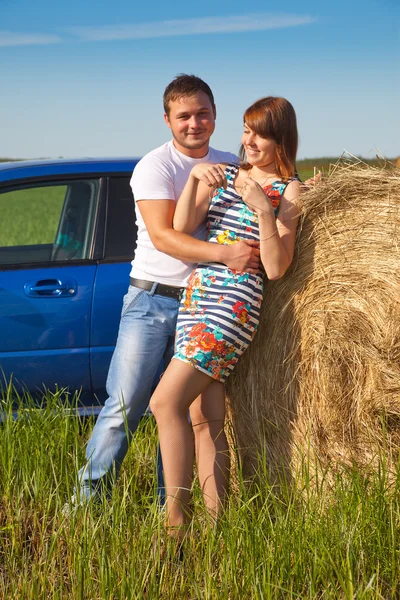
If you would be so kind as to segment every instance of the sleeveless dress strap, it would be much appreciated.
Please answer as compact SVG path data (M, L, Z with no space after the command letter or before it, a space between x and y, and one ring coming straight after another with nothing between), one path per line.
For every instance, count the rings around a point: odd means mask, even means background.
M231 163L227 165L225 169L224 174L227 180L228 186L229 184L233 185L233 182L237 173L239 169L239 165L234 163Z

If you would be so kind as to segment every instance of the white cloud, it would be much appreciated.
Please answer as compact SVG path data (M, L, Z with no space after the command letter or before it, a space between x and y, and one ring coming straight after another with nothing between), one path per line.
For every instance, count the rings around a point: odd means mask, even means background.
M306 15L305 16L288 14L255 13L241 16L217 17L207 17L192 19L170 20L148 23L141 23L134 25L109 26L99 27L77 27L68 31L85 41L104 41L152 38L219 33L247 32L292 27L309 24L315 22L316 18Z
M16 46L35 45L44 45L58 43L62 41L62 38L56 35L44 34L19 33L4 31L0 31L0 47Z
M68 29L67 33L83 41L106 41L136 39L141 39L222 33L236 33L293 27L310 24L316 21L315 17L306 15L261 13L254 13L246 15L222 17L207 17L188 19L179 19L129 25L94 27L77 27ZM7 31L0 31L0 47L55 44L68 40L59 35L51 34L20 33Z

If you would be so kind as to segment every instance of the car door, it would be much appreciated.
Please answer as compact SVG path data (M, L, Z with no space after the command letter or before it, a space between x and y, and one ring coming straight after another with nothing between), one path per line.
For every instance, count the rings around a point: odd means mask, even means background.
M96 265L93 255L94 234L99 202L102 192L102 181L100 177L76 178L65 177L3 185L0 189L0 364L4 386L11 380L18 390L24 389L35 395L45 389L68 388L72 392L82 389L82 399L91 400L91 385L89 356L91 311Z
M95 279L93 302L91 330L91 375L94 394L99 401L103 402L106 398L106 381L109 365L116 342L122 306L123 295L127 292L129 283L130 263L133 257L136 241L137 232L134 202L129 182L130 175L109 177L107 184L107 204L104 210L105 236L102 241L103 249L103 258L99 261Z

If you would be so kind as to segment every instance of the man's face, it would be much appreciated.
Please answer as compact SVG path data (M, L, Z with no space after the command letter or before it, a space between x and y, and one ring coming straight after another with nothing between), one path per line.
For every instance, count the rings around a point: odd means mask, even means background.
M169 115L164 114L164 118L166 123L171 130L176 148L184 154L193 158L201 158L207 154L208 150L209 140L215 128L215 121L216 115L215 108L206 94L201 91L192 96L182 97L169 103Z

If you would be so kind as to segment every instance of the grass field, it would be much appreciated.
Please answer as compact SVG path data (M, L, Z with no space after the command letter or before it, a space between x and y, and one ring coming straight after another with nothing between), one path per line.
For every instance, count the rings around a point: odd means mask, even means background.
M0 194L0 246L16 246L34 244L49 244L54 243L62 209L66 190L66 186L43 186L35 189L21 190Z
M323 472L317 481L310 481L306 462L298 486L302 493L283 485L279 494L269 485L265 474L261 474L259 486L246 487L239 474L224 515L215 529L211 528L203 511L199 490L194 490L194 522L180 561L167 544L167 557L160 558L163 519L155 498L155 471L156 431L152 417L144 418L131 446L111 501L85 507L69 517L63 516L62 507L72 493L75 471L83 464L85 443L93 424L69 417L61 410L62 394L47 398L47 409L30 411L16 422L11 416L11 393L4 392L1 409L8 415L0 430L0 599L78 599L82 600L151 599L247 600L264 599L398 599L400 589L400 477L391 485L387 484L383 460L380 472L368 478L357 470L337 479L334 489L326 490Z

